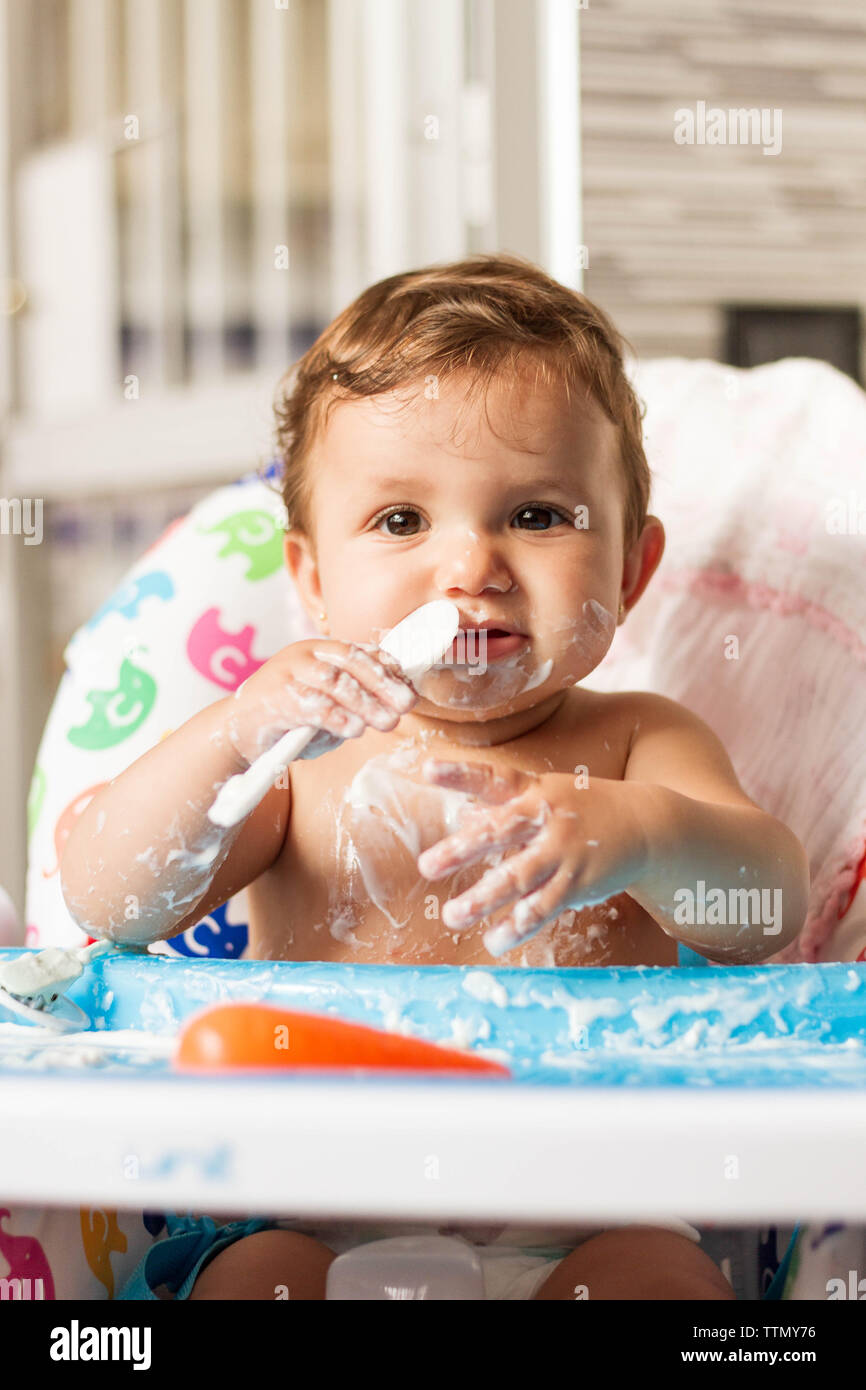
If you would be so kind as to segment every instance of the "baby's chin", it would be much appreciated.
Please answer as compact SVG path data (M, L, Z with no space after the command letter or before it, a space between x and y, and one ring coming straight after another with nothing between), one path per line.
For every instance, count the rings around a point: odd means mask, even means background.
M454 663L434 668L414 683L421 698L415 708L416 713L441 716L446 712L456 718L477 719L501 718L534 707L565 686L574 683L575 677L569 674L566 679L559 679L552 657L531 662L502 660L483 667Z

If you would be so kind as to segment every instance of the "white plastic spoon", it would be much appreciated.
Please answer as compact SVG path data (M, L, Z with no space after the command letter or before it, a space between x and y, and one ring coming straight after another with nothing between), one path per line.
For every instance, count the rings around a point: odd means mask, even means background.
M459 629L459 609L448 600L441 599L430 602L413 611L392 629L378 645L398 661L406 677L413 682L439 661L451 645ZM211 822L222 827L235 825L255 808L289 763L298 757L319 731L312 726L304 726L289 731L270 749L253 762L246 771L226 780L208 813Z
M87 1015L71 1001L61 998L65 992L83 972L85 965L96 956L119 948L113 941L101 940L79 948L47 948L40 952L25 952L0 968L0 1006L15 1014L56 1031L80 1030L90 1027Z

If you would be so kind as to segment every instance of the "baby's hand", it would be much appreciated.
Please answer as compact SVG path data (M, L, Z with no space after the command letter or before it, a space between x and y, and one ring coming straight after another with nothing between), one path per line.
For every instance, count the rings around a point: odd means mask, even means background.
M390 731L419 698L394 658L373 644L355 644L322 637L291 643L273 656L238 688L233 699L227 702L227 735L246 768L293 727L310 726L320 731L301 754L305 758L315 758L337 746L343 740L360 736L369 727Z
M429 758L421 769L427 781L473 794L489 804L483 808L465 810L460 832L438 842L419 856L417 863L422 876L434 881L495 853L519 846L526 847L490 870L472 888L444 905L441 918L448 928L463 929L511 902L512 912L484 933L484 946L495 957L530 939L564 910L602 902L636 881L644 870L649 852L645 831L627 791L631 785L608 779L592 779L589 785L578 790L571 775L558 773L540 775L514 770L498 770L486 763L453 763Z

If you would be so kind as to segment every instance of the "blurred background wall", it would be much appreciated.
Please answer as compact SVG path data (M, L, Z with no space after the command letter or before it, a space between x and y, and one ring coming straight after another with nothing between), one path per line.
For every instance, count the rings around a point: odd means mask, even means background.
M589 255L585 291L605 307L642 356L706 357L748 365L785 356L824 357L863 380L866 310L866 6L859 0L592 0L580 18L584 233ZM778 154L750 144L677 144L672 137L675 110L694 109L700 101L709 109L778 111Z
M27 786L68 640L166 526L212 488L266 462L271 450L271 404L278 379L340 309L366 285L397 270L498 248L527 256L606 307L640 356L707 356L742 365L789 355L824 357L862 380L866 291L866 9L855 0L524 0L0 0L0 504L24 497L43 506L42 542L0 533L0 880L23 908ZM755 143L678 143L675 112L746 107L780 120L774 153Z

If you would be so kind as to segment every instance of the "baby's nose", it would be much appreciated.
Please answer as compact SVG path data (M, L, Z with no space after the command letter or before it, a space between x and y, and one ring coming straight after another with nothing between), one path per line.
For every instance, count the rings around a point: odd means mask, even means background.
M454 539L442 548L437 569L436 580L439 591L450 598L456 592L480 592L490 587L501 593L509 591L513 584L513 577L501 549L492 539L473 531Z

